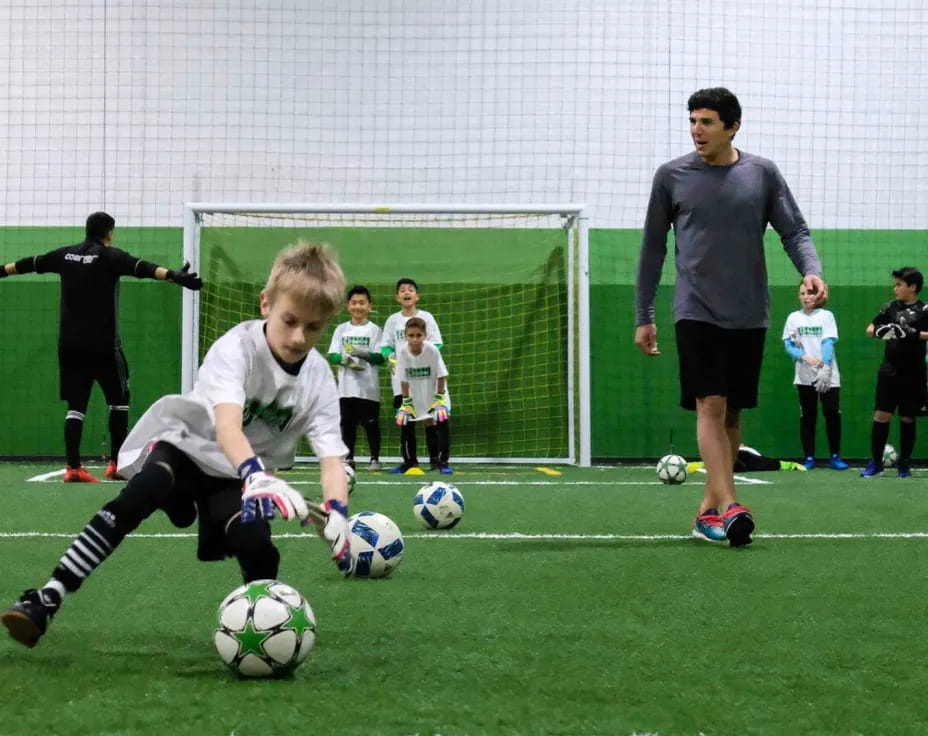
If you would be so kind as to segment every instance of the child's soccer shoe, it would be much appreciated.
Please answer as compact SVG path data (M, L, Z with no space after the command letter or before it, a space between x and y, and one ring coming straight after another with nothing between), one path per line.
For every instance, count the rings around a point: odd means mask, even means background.
M64 482L69 483L74 483L78 482L85 483L94 483L99 482L99 479L90 474L86 469L81 466L74 468L67 466L64 477Z
M814 457L810 456L806 457L802 464L803 464L806 470L813 470L815 467L815 461Z
M375 459L371 459L369 463L368 469L372 472L377 472L381 471L382 467L381 462Z
M878 465L875 461L871 460L865 468L860 471L860 477L868 478L871 477L877 477L881 476L883 472L883 468L882 463Z
M50 589L39 591L32 589L27 589L22 595L19 600L0 614L0 619L14 640L30 648L35 646L46 631L49 623L60 604L60 599L57 593Z
M722 542L726 540L726 536L722 518L715 509L708 509L696 517L692 533L692 537L710 542Z
M908 478L912 476L910 462L907 460L899 459L897 462L897 477L902 478Z
M121 481L127 480L118 473L116 461L110 459L104 472L104 477L110 480Z
M444 475L450 475L454 473L453 469L446 463L440 466L439 472Z
M753 542L751 536L755 528L752 514L748 508L735 502L726 510L722 517L726 537L731 547L741 547L749 545Z
M829 468L836 470L845 470L849 468L849 465L837 454L833 454L829 460Z

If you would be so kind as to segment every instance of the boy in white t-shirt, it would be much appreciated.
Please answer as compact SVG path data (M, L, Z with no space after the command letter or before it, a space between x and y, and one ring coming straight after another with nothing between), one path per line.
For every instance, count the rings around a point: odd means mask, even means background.
M808 470L815 468L815 442L818 402L821 401L829 447L829 467L836 470L848 469L848 464L840 457L841 425L839 396L840 378L834 347L838 334L835 318L831 311L816 306L816 299L820 296L799 285L799 300L802 308L789 314L784 327L783 338L785 349L795 362L794 382L798 393L800 408L800 437L805 459L803 463Z
M363 427L370 450L370 471L381 471L380 455L381 441L381 430L379 421L380 399L379 366L384 363L383 355L376 351L381 341L381 329L367 318L373 305L369 289L357 284L348 292L347 307L352 319L338 325L333 335L329 348L329 362L338 366L338 383L341 418L341 436L348 450L347 461L351 467L355 468L354 457L358 423Z
M401 401L396 414L396 422L401 428L403 464L397 468L391 469L390 473L404 473L414 466L415 422L424 422L427 443L432 464L443 474L454 473L449 465L450 445L450 435L448 424L450 409L447 399L447 369L439 350L426 340L426 323L422 318L414 317L407 320L405 328L406 344L401 346L397 353L397 373L400 377Z
M120 493L96 512L62 556L49 581L40 590L28 589L0 618L14 639L29 647L36 646L67 593L73 593L140 523L160 509L176 527L189 527L199 519L197 557L204 562L236 557L244 580L277 579L280 554L272 541L269 520L278 512L285 519L311 520L328 543L337 566L346 575L353 571L348 536L348 488L342 461L346 451L340 435L337 387L327 361L312 347L343 300L344 278L333 252L327 245L301 243L278 254L259 302L264 319L247 321L232 328L211 346L200 368L196 385L187 394L163 396L145 412L122 445L118 461L119 473L130 479ZM296 490L269 472L292 465L299 439L306 436L320 462L323 505L309 504Z
M412 278L400 278L396 285L396 300L401 306L401 310L390 315L384 325L380 348L383 358L391 363L391 384L393 395L393 409L398 410L402 400L402 394L399 375L396 369L396 359L398 351L406 342L405 328L408 320L415 316L425 322L425 339L441 352L443 345L441 332L435 319L432 314L416 307L420 297L417 283ZM419 473L415 434L412 432L403 437L401 432L401 452L410 453L408 457L404 453L404 466L417 469L413 472ZM433 470L440 468L440 463L432 455L431 464ZM394 469L390 472L406 472Z

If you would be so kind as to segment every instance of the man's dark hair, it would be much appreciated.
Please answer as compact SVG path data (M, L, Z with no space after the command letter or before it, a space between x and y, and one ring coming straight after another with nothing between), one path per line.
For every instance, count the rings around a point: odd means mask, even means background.
M725 128L731 128L734 123L740 123L742 112L740 104L736 96L725 87L700 89L691 95L688 101L688 108L689 112L699 109L707 109L716 111Z
M372 298L369 290L365 286L359 285L355 285L349 290L347 294L346 301L350 301L351 298L356 295L362 295L366 297L369 302L372 302Z
M920 271L913 267L902 267L892 272L893 277L902 281L911 286L915 286L916 294L921 291L924 281L923 275Z
M100 211L90 214L86 221L85 232L87 238L102 241L115 229L115 220L112 216L105 212Z
M418 293L419 289L417 283L413 279L409 278L400 278L395 285L397 293L402 285L411 285Z

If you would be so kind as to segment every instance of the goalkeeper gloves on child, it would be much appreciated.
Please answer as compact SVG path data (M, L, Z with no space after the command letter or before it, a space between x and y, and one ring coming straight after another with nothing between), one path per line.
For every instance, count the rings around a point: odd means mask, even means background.
M348 510L346 505L334 500L330 500L321 505L310 502L308 506L309 510L309 519L314 525L319 535L330 543L331 555L338 569L346 576L350 576L354 570L354 560L350 552L349 531L347 516Z
M406 425L408 421L416 417L415 411L411 397L404 397L401 405L396 414L396 424L401 427Z
M831 389L832 368L832 364L823 364L819 369L817 375L813 381L813 385L818 392L822 394L826 393Z
M874 336L885 341L890 341L900 339L904 339L908 334L906 330L902 325L895 323L890 323L877 327L874 333Z
M437 422L443 422L448 420L450 412L444 394L440 393L435 393L433 396L433 401L429 409L429 413L434 415Z
M285 521L295 518L305 520L309 514L304 498L294 489L282 480L265 471L261 462L257 457L253 457L242 463L238 470L240 476L243 480L242 505L241 509L242 521L246 523L254 522L258 517L269 520L275 517L275 506Z

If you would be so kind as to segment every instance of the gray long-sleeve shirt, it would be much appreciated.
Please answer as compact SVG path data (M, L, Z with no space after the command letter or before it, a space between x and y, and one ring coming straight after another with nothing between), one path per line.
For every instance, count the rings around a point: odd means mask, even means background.
M676 277L673 320L693 319L732 329L768 327L769 317L769 297L763 239L768 222L779 234L787 254L801 275L821 275L821 265L806 223L784 179L772 161L739 150L739 159L729 166L714 166L704 163L695 151L664 164L655 173L645 223L637 277L636 325L654 323L654 301L666 253L667 231L674 226Z

